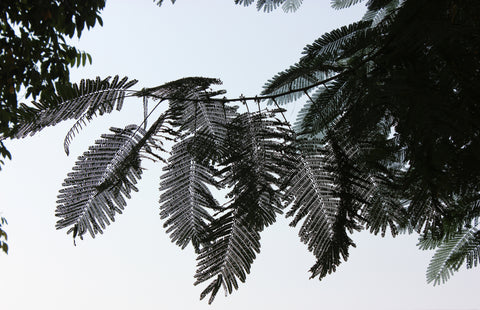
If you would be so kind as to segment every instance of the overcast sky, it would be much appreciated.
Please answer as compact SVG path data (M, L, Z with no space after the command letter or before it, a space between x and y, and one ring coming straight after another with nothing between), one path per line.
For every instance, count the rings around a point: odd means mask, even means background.
M146 162L144 177L125 210L104 233L93 240L88 236L75 247L71 238L64 230L56 231L54 214L56 197L62 182L80 154L111 126L122 127L127 124L140 122L142 117L141 100L127 100L124 110L94 121L73 141L69 158L63 151L63 139L72 122L45 130L33 137L5 143L13 155L0 172L0 215L8 218L9 256L0 253L0 309L12 310L27 309L71 310L89 309L326 309L479 310L478 285L479 270L460 271L448 283L435 287L426 284L425 273L432 253L416 249L417 235L381 238L364 232L352 235L358 247L352 250L349 260L324 280L309 280L308 269L316 262L297 236L297 230L288 226L288 221L282 218L262 234L262 249L245 284L226 299L220 291L212 307L198 297L205 286L193 287L196 260L191 249L182 250L171 243L163 228L159 217L158 188L162 165ZM280 10L267 14L256 11L254 7L235 6L232 0L178 0L174 6L167 2L159 9L151 0L110 0L102 14L104 25L85 33L76 45L93 56L93 65L71 71L73 79L104 77L117 74L140 80L134 88L151 87L186 76L200 76L221 78L228 97L257 95L265 81L298 60L305 45L312 42L325 32L357 20L364 14L363 5L340 11L331 10L328 0L305 0L300 10L293 14L285 14ZM298 103L290 106L287 115L292 119Z

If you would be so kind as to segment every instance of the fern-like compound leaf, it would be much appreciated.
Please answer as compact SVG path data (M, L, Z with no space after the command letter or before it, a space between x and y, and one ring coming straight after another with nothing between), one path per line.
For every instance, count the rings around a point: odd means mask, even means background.
M287 13L293 12L297 11L300 7L302 3L303 0L285 0L282 6L283 11Z
M312 278L318 274L321 278L334 271L341 261L341 254L345 260L348 256L348 247L353 243L341 227L345 215L341 209L340 200L336 192L335 175L326 169L327 158L321 150L323 146L317 141L304 141L300 147L302 154L298 159L298 169L290 182L291 186L285 194L288 203L293 202L292 208L286 216L295 216L290 226L296 226L303 220L299 233L301 241L307 244L308 248L317 258L317 263L311 268Z
M240 5L248 6L255 2L255 0L235 0L235 4Z
M282 6L283 11L287 13L291 12L295 12L301 5L303 0L257 0L256 8L259 11L263 10L264 12L268 13L276 9L281 6ZM235 4L247 6L253 4L256 0L235 0Z
M331 0L331 7L338 10L341 9L347 8L351 6L359 3L363 1L364 0Z
M160 199L160 217L165 220L164 224L173 242L183 248L191 242L197 252L204 237L206 227L213 221L211 211L220 209L208 186L219 186L214 177L215 171L211 163L217 160L221 157L226 131L225 124L234 112L231 108L225 107L223 103L217 100L210 100L208 88L211 84L220 84L219 80L203 78L186 78L149 90L152 95L169 99L170 112L176 116L173 123L178 132L176 140L178 144L174 145L160 185L161 194Z
M427 270L427 282L429 283L433 282L435 285L446 282L450 277L456 271L466 262L467 269L478 265L480 258L480 234L476 226L468 229L464 229L454 234L443 240L432 258Z
M225 184L232 188L227 196L233 200L225 209L226 213L212 223L207 236L205 245L200 251L195 285L214 279L201 294L201 299L210 294L209 304L213 301L221 286L227 294L238 288L238 282L244 282L252 264L260 248L260 232L275 221L276 214L280 212L283 207L281 199L282 195L282 181L291 167L292 150L289 145L291 138L291 133L283 122L273 119L267 119L264 113L247 113L239 116L228 125L228 132L227 139L229 155L226 161L221 164L225 166L221 171Z
M322 35L321 37L316 40L311 44L305 47L303 53L305 55L304 58L312 58L324 55L334 55L336 56L341 55L341 52L348 43L353 39L358 36L362 37L371 25L371 21L360 21L331 31Z
M63 183L63 187L59 192L55 215L60 218L57 222L56 229L69 228L68 233L73 232L73 237L82 237L87 231L93 238L98 233L102 233L106 226L115 220L115 214L121 214L126 204L125 198L130 198L131 192L137 190L136 183L141 178L142 170L140 165L142 153L151 153L152 147L156 147L154 135L161 129L165 116L161 116L147 132L135 125L128 125L125 129L111 128L112 134L105 134L78 159L75 166Z
M288 0L257 0L257 2L256 7L258 11L261 11L263 9L264 12L268 13L274 10L284 3L284 2Z
M19 110L21 117L18 124L13 130L13 138L23 138L29 135L33 135L46 127L53 126L63 121L76 118L76 122L66 135L64 143L65 152L69 154L69 146L74 136L95 116L112 112L114 109L121 110L126 93L129 88L136 84L137 80L130 80L126 77L121 79L116 75L110 82L110 78L91 80L82 80L79 84L57 85L57 94L47 100L40 102L33 102L34 107L22 105Z
M286 104L294 101L305 95L305 89L311 89L319 82L331 76L337 68L329 65L322 65L316 61L316 66L309 62L304 61L294 65L288 69L277 74L264 85L264 90L262 91L262 95L276 95L275 102L279 104Z
M173 146L172 155L169 160L168 165L163 169L167 172L161 176L162 180L160 184L160 189L162 193L160 197L160 215L162 219L166 219L164 225L173 241L183 249L191 242L195 249L198 250L204 236L207 226L212 222L213 218L208 210L216 210L220 209L217 203L208 187L216 185L216 181L213 177L214 171L208 166L201 163L194 154L189 151L189 146L193 137L182 141Z
M201 293L201 300L210 293L209 303L212 303L220 288L223 287L226 293L232 293L234 289L238 289L238 281L244 282L257 253L260 251L260 235L257 229L251 226L245 218L239 214L240 210L231 210L213 223L210 229L210 236L212 243L202 249L198 257L198 268L195 276L196 280L195 285L206 281L212 278L215 278Z
M297 167L292 177L285 195L287 202L292 204L292 208L286 215L293 218L291 226L300 225L299 235L302 242L306 244L317 260L310 270L312 278L317 276L321 279L336 270L340 263L347 260L350 246L355 246L348 233L361 228L358 212L370 203L374 186L355 164L356 155L359 151L358 146L350 146L343 140L329 133L322 139L300 139L296 141L300 153L297 159Z

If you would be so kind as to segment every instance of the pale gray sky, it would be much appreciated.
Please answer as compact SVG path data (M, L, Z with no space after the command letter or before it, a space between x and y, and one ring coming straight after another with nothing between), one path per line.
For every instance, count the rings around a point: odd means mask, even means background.
M426 284L425 272L432 253L416 250L416 235L382 238L363 233L352 235L358 246L352 250L349 261L341 265L337 272L322 281L308 279L308 270L315 261L286 220L282 218L262 234L262 249L247 280L238 290L226 298L220 293L212 307L198 297L204 286L194 287L195 257L190 249L181 250L170 242L159 219L158 188L161 165L145 162L147 170L123 215L117 216L116 221L94 240L89 237L73 246L71 236L55 229L54 209L57 194L63 180L80 154L109 127L138 122L142 117L141 100L128 100L123 111L94 121L73 141L70 158L63 153L63 138L72 122L46 130L31 138L6 143L13 155L0 172L0 213L10 221L6 229L9 235L10 255L0 255L0 308L8 310L33 309L117 309L338 309L373 310L377 309L466 310L480 309L477 280L480 273L478 269L458 272L447 284L435 287ZM285 14L280 10L267 14L258 12L252 7L235 6L232 0L179 0L173 6L168 2L159 9L151 0L110 0L102 15L105 25L85 33L77 46L93 55L93 65L71 71L74 80L119 74L140 80L136 88L151 87L186 76L202 76L222 78L228 97L258 94L265 81L298 60L303 47L327 31L359 19L364 11L363 5L341 11L330 9L328 0L305 0L300 10L293 14ZM295 108L293 104L287 114L292 117Z

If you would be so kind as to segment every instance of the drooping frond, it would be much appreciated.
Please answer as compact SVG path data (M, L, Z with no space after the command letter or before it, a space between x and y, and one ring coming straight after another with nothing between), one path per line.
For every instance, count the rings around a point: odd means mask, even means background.
M381 5L379 4L371 4L376 6L375 8L367 10L362 19L362 20L367 21L371 21L371 27L375 27L381 23L385 18L391 14L400 6L403 1L399 0L392 0L387 3L385 3L380 7L376 5Z
M215 134L218 130L224 132L220 125L225 122L225 117L230 115L235 110L224 106L218 99L210 99L217 95L224 94L225 90L213 91L209 88L213 85L219 85L223 83L218 79L199 77L189 77L173 81L156 87L145 89L135 95L140 96L145 96L163 100L169 100L169 110L177 117L172 125L179 127L179 131L187 134L195 132L200 128L207 128L210 134Z
M256 9L259 11L263 9L264 12L268 13L274 10L287 0L257 0Z
M301 124L302 131L313 134L322 133L330 128L332 128L344 112L347 97L345 93L348 88L348 81L344 78L338 78L337 80L323 87L320 91L316 92L309 104L309 111L298 116L303 118L297 119L297 123Z
M371 25L371 21L360 21L331 31L322 35L321 37L316 40L311 44L305 47L302 53L305 55L304 58L311 58L316 57L327 54L338 56L349 42L351 40L357 36L363 37L366 30Z
M395 236L399 233L400 229L406 225L408 220L408 215L406 209L399 198L397 193L391 190L390 186L383 184L385 182L379 178L375 178L376 182L372 184L371 190L369 193L368 202L362 209L360 214L365 228L375 235L379 233L384 237L388 228L390 231L392 236Z
M235 0L235 4L240 5L248 6L255 2L255 0Z
M264 85L264 90L262 91L262 95L276 95L285 93L287 94L276 97L275 102L279 104L286 104L294 101L305 95L306 91L316 86L321 81L326 79L339 68L328 65L312 65L311 62L301 62L292 66L288 69L277 74Z
M70 227L67 233L73 232L73 237L79 236L81 238L88 231L93 238L98 233L102 233L106 226L113 222L116 212L121 214L126 204L125 198L130 198L131 191L138 191L135 185L141 177L142 171L140 164L143 151L147 156L152 153L151 148L158 146L155 140L154 135L161 130L166 115L162 115L147 132L135 125L129 125L125 129L111 128L112 134L105 134L79 158L73 170L65 180L58 196L58 204L55 215L60 218L57 223L57 229Z
M449 279L451 275L461 267L466 260L466 267L469 268L476 267L480 260L480 234L476 226L468 229L464 229L450 236L446 239L442 240L429 265L427 271L427 282L437 284L443 283ZM427 235L424 234L419 244L425 248L431 247L431 243Z
M256 8L259 11L263 10L264 12L268 13L276 9L281 5L285 13L294 12L301 6L303 0L257 0ZM235 4L247 6L253 4L256 0L235 0Z
M196 280L195 285L207 281L212 278L214 279L201 294L201 300L210 294L209 303L211 304L219 290L222 286L226 293L232 293L233 289L238 289L238 280L244 282L257 253L260 253L260 236L258 230L250 226L249 222L244 218L247 215L239 216L240 211L235 210L231 210L211 224L209 236L213 239L212 243L202 249L198 257L198 268L195 276Z
M252 224L260 229L274 222L275 214L283 205L280 199L282 195L283 182L293 166L294 149L292 145L293 135L287 123L276 118L274 114L283 112L283 109L266 112L254 112L241 114L228 125L228 134L226 139L228 156L225 161L220 164L226 167L220 171L223 177L223 182L233 190L228 196L233 199L232 205L249 206L256 210L250 214L253 218L247 217Z
M331 7L338 10L341 9L347 8L351 6L359 3L363 1L364 0L331 0Z
M389 138L388 124L379 124L370 136L352 140L346 139L347 134L343 118L345 112L343 109L344 99L350 97L341 93L345 83L339 78L337 81L319 90L311 96L313 101L308 102L299 113L295 125L296 131L300 134L299 138L314 136L318 139L325 139L328 132L332 130L337 131L335 141L341 146L351 145L345 149L352 149L347 154L351 162L356 162L355 173L349 177L356 188L358 200L362 202L359 217L360 223L373 234L380 233L384 236L388 228L394 237L399 231L399 227L405 226L408 220L407 211L405 201L401 199L396 182L402 175L402 168L406 166L400 149L395 139ZM323 164L327 167L330 163L326 160ZM319 153L328 152L329 147ZM355 183L362 184L358 188ZM318 108L313 108L312 104ZM384 130L380 129L384 125Z
M164 225L173 241L183 249L191 242L195 249L198 250L204 236L207 225L211 223L213 218L207 210L216 210L220 209L218 203L214 198L207 185L215 185L217 183L213 177L214 172L210 166L204 165L198 161L195 155L191 153L189 147L193 138L190 137L173 146L172 155L169 160L169 164L163 169L167 172L161 176L160 190L163 191L160 197L161 210L160 215L162 219L166 219Z
M348 259L348 248L355 245L346 232L350 229L356 229L356 225L352 221L351 206L342 195L336 173L327 168L331 162L325 144L318 140L302 140L298 146L302 154L298 158L298 167L290 183L291 187L287 191L285 195L288 203L293 203L292 209L288 212L286 216L295 216L290 226L295 226L302 222L299 234L301 241L307 244L308 248L317 258L316 264L311 268L312 278L317 276L321 279L328 274L335 271L337 266L344 260Z
M290 146L291 133L284 123L275 119L266 119L267 115L261 112L252 114L248 113L240 115L228 125L227 145L229 157L221 164L226 166L221 172L225 184L232 188L231 192L227 195L233 201L225 208L226 214L213 222L210 228L205 245L201 250L198 259L198 269L196 274L197 284L214 279L201 294L201 299L210 294L210 303L213 301L219 289L223 287L226 293L231 293L233 289L238 287L238 281L243 282L260 247L259 240L259 233L267 226L275 221L276 213L281 212L282 206L281 198L282 194L281 187L286 174L291 168L292 150Z
M224 148L223 144L226 136L226 125L236 114L236 108L228 106L217 100L210 100L206 97L203 101L189 101L189 100L170 102L171 108L181 112L181 119L178 123L181 131L185 137L191 135L195 138L191 141L191 145L195 150L199 158L208 153L212 154L217 151L219 157ZM196 98L199 99L206 95L199 93ZM212 156L207 156L205 159L211 158ZM213 159L218 156L213 156Z
M299 9L301 5L303 0L285 0L285 1L282 6L282 8L286 13L293 12L294 12Z
M120 79L116 75L111 82L109 77L103 80L99 78L95 80L82 80L79 84L63 85L57 85L57 95L53 96L46 101L38 102L33 102L34 107L27 106L22 104L18 111L21 116L18 124L13 130L13 138L21 138L32 135L49 126L53 126L63 121L70 119L77 119L77 121L67 135L65 139L65 150L68 155L68 147L75 134L89 121L95 116L110 112L115 108L119 111L122 107L126 92L131 87L138 81L134 80L128 81L127 77Z
M178 129L177 144L173 146L169 164L163 169L167 171L162 177L160 188L162 192L160 199L160 217L165 220L164 226L170 234L172 241L183 248L191 242L195 249L198 250L207 226L214 219L208 211L220 209L208 186L218 186L214 178L215 171L211 165L210 160L217 161L222 152L226 130L225 126L235 111L217 100L210 100L211 93L207 91L210 84L220 84L219 80L202 78L186 78L149 90L151 95L170 98L169 102L170 110L176 117L173 124Z

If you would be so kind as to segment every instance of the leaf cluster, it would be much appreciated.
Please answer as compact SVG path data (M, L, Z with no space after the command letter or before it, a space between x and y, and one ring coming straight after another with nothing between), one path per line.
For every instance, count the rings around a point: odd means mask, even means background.
M475 125L480 110L478 89L480 61L477 51L479 46L480 7L478 2L436 1L434 5L428 1L369 1L367 5L369 10L362 21L327 33L305 48L304 55L297 64L279 74L265 85L264 96L286 93L280 103L287 103L306 95L308 103L299 114L296 127L299 135L307 139L320 138L326 149L335 145L343 152L346 166L352 168L343 175L341 166L333 167L332 173L341 177L331 183L346 189L353 184L364 189L347 195L353 199L347 203L355 211L352 217L372 232L384 234L388 225L394 235L399 231L415 231L423 234L425 239L439 247L427 274L429 281L437 282L444 280L466 260L475 265L477 261L476 250L477 234L469 233L479 217L478 200L480 170L478 166L479 127ZM311 242L317 227L303 225L300 235L315 254L315 249ZM308 224L308 216L315 216L306 204L298 207L299 215ZM333 7L342 9L359 1L332 1ZM459 245L463 242L470 244L467 248ZM364 206L356 207L356 202L363 202ZM349 245L346 238L341 244Z
M102 24L99 12L105 5L105 0L67 1L57 1L3 0L0 5L0 137L9 137L13 126L19 121L18 100L19 91L25 91L25 98L33 97L34 101L38 97L45 99L56 93L55 83L62 84L69 84L69 66L80 65L85 65L87 60L91 63L91 56L66 43L66 37L72 38L75 34L79 38L84 29L89 29L97 23ZM0 146L0 152L3 157L11 157L3 142Z

